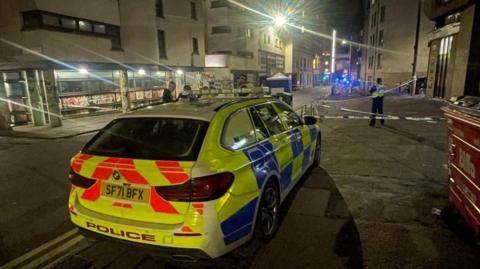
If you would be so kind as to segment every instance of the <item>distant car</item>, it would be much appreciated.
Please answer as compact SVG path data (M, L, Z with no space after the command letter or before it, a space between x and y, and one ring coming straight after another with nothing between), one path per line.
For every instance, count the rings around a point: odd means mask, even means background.
M72 158L69 178L72 184L69 200L69 208L71 219L87 237L99 237L149 245L175 258L193 259L218 257L232 250L255 237L267 241L273 237L279 226L279 208L282 202L309 167L319 165L321 136L314 117L301 118L284 103L278 100L261 98L229 101L197 101L193 103L172 103L154 106L124 114L110 123L86 144L79 154Z

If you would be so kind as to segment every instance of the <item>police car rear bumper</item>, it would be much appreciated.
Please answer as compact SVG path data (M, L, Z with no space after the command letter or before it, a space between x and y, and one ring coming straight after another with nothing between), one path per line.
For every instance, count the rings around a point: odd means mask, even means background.
M211 259L211 257L203 251L199 249L178 248L153 245L132 242L108 236L91 231L81 227L79 227L79 233L83 236L87 238L92 239L103 241L108 241L130 246L136 248L145 250L150 251L155 255L176 260L189 261L194 261L200 259Z

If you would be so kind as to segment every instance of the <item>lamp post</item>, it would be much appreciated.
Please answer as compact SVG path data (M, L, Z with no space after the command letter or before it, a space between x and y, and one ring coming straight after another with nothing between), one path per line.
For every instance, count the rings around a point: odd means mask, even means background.
M335 70L335 62L336 56L335 58L336 52L336 30L334 29L332 33L332 42L331 65L331 71L330 69L331 76L331 80L333 81Z

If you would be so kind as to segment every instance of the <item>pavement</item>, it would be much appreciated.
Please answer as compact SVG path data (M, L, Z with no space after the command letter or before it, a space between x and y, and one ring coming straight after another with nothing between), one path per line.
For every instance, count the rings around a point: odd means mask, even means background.
M451 230L437 212L448 206L446 158L446 127L440 109L442 102L427 100L421 97L389 96L385 99L385 112L391 115L413 118L418 120L387 120L386 126L368 127L368 118L357 117L369 112L370 98L360 98L345 100L319 100L322 91L313 89L308 93L303 91L299 99L317 102L320 114L334 117L321 119L322 139L322 153L321 168L313 170L301 180L282 208L282 222L276 237L268 244L250 243L216 260L187 263L167 261L152 253L108 242L91 242L78 235L69 220L66 205L70 185L66 177L69 159L94 134L88 134L52 140L0 137L0 169L2 173L0 233L0 265L13 260L22 265L34 264L44 268L432 268L480 268L480 249Z
M94 133L101 129L121 113L113 111L111 112L98 115L80 117L70 118L66 118L62 120L63 126L53 128L49 126L39 126L27 125L14 127L13 130L0 130L0 136L7 137L11 137L37 139L56 139L67 138L90 133ZM306 104L310 104L313 100L325 99L329 92L329 87L317 87L304 89L294 92L293 107L295 108L299 108Z
M448 228L443 219L434 213L449 206L447 184L448 180L446 144L446 121L392 120L387 120L385 126L370 127L367 120L342 119L340 120L324 120L321 125L324 138L322 166L332 178L349 208L359 231L365 268L480 268L480 253L478 247L466 242ZM385 98L385 109L387 114L396 115L410 115L418 118L435 117L441 118L442 114L440 108L445 103L421 98L404 96ZM331 107L320 107L320 114L337 113L345 113L350 114L352 110L368 111L369 102L361 99L330 103ZM350 111L339 110L348 107Z

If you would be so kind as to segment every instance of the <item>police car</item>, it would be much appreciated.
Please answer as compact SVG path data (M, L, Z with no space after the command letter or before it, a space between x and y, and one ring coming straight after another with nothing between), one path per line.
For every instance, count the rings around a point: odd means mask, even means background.
M213 258L221 256L255 237L266 242L273 237L279 226L279 208L282 202L309 167L318 165L320 156L320 132L314 117L301 118L284 103L274 99L258 98L226 101L214 100L174 103L153 106L121 115L110 123L87 143L81 151L71 159L69 209L72 222L79 227L82 234L153 246L157 249L174 257Z

